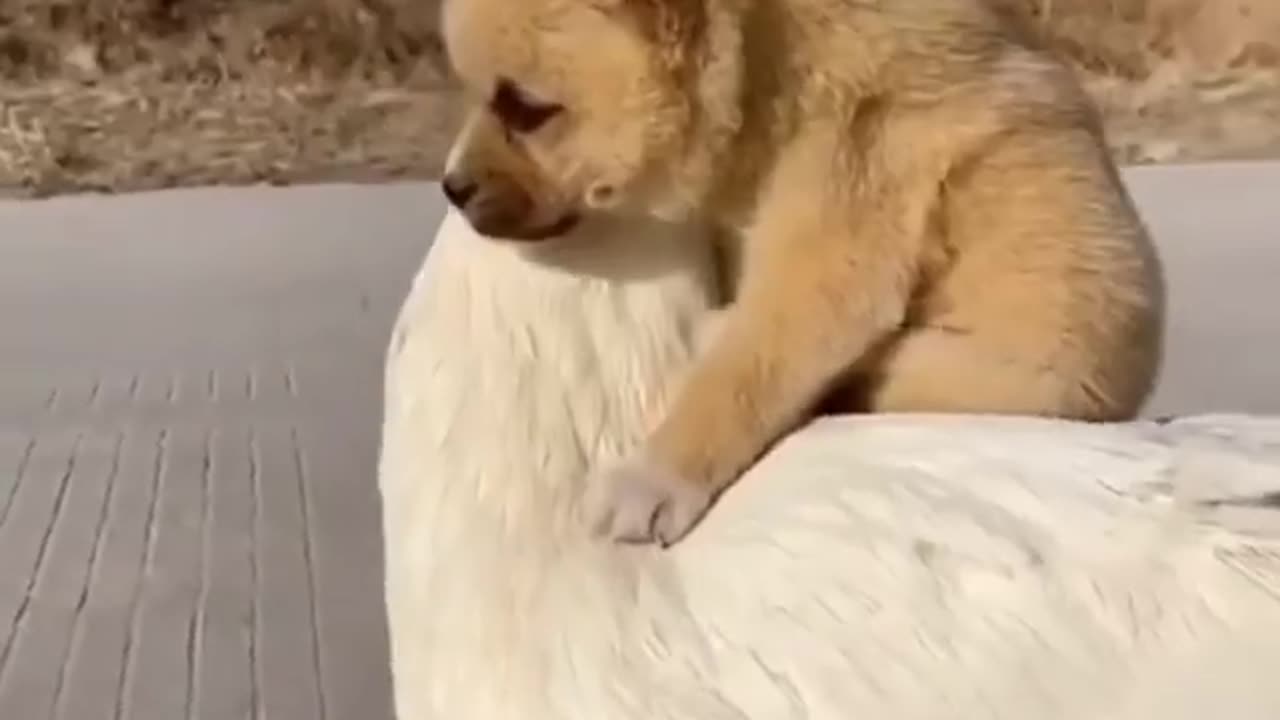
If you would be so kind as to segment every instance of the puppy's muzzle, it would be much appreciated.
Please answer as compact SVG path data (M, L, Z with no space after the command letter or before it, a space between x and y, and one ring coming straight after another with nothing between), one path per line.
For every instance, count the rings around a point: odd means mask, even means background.
M515 182L498 178L487 179L483 183L461 173L448 173L441 181L442 192L448 201L464 215L475 230L482 235L497 239L529 241L546 240L566 234L578 223L578 215L567 213L549 222L540 221L537 203L532 196Z

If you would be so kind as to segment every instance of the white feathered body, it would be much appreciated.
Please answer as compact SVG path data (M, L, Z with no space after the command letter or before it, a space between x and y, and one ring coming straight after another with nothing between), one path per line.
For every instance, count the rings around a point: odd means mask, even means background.
M398 720L1050 720L1194 719L1275 720L1280 712L1280 419L1217 416L1157 424L1090 425L1021 418L918 416L847 417L819 420L782 443L727 493L693 534L669 551L608 545L588 538L576 512L588 465L623 453L640 440L689 358L712 306L711 261L705 243L673 229L630 224L561 251L555 262L535 262L513 247L481 238L450 212L402 310L388 358L386 410L380 477L385 519L387 591Z

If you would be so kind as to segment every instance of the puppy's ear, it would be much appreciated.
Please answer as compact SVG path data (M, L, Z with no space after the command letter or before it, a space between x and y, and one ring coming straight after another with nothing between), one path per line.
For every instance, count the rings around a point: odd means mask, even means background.
M674 50L687 49L697 44L706 30L707 20L706 0L613 0L611 4L632 22L648 41L661 48Z

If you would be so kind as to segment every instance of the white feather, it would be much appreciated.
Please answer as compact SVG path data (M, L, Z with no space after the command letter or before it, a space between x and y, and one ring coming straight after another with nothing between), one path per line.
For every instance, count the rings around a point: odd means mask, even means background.
M588 539L576 513L588 464L620 455L640 440L692 352L712 304L708 248L688 231L653 225L599 228L546 263L474 234L462 218L450 212L402 310L389 354L380 480L384 506L388 604L398 720L774 720L1173 719L1276 720L1280 709L1280 516L1280 419L1217 415L1175 422L1090 425L1023 418L888 416L821 419L783 442L730 490L691 536L670 551L610 546Z

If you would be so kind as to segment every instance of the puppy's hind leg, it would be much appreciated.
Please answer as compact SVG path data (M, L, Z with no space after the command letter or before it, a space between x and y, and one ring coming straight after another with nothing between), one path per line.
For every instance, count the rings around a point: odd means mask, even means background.
M921 327L907 332L886 348L868 374L862 391L866 410L873 412L920 412L1031 415L1093 421L1130 420L1137 412L1145 393L1138 389L1115 386L1089 372L1085 358L1014 352L977 333L962 333L934 327Z

